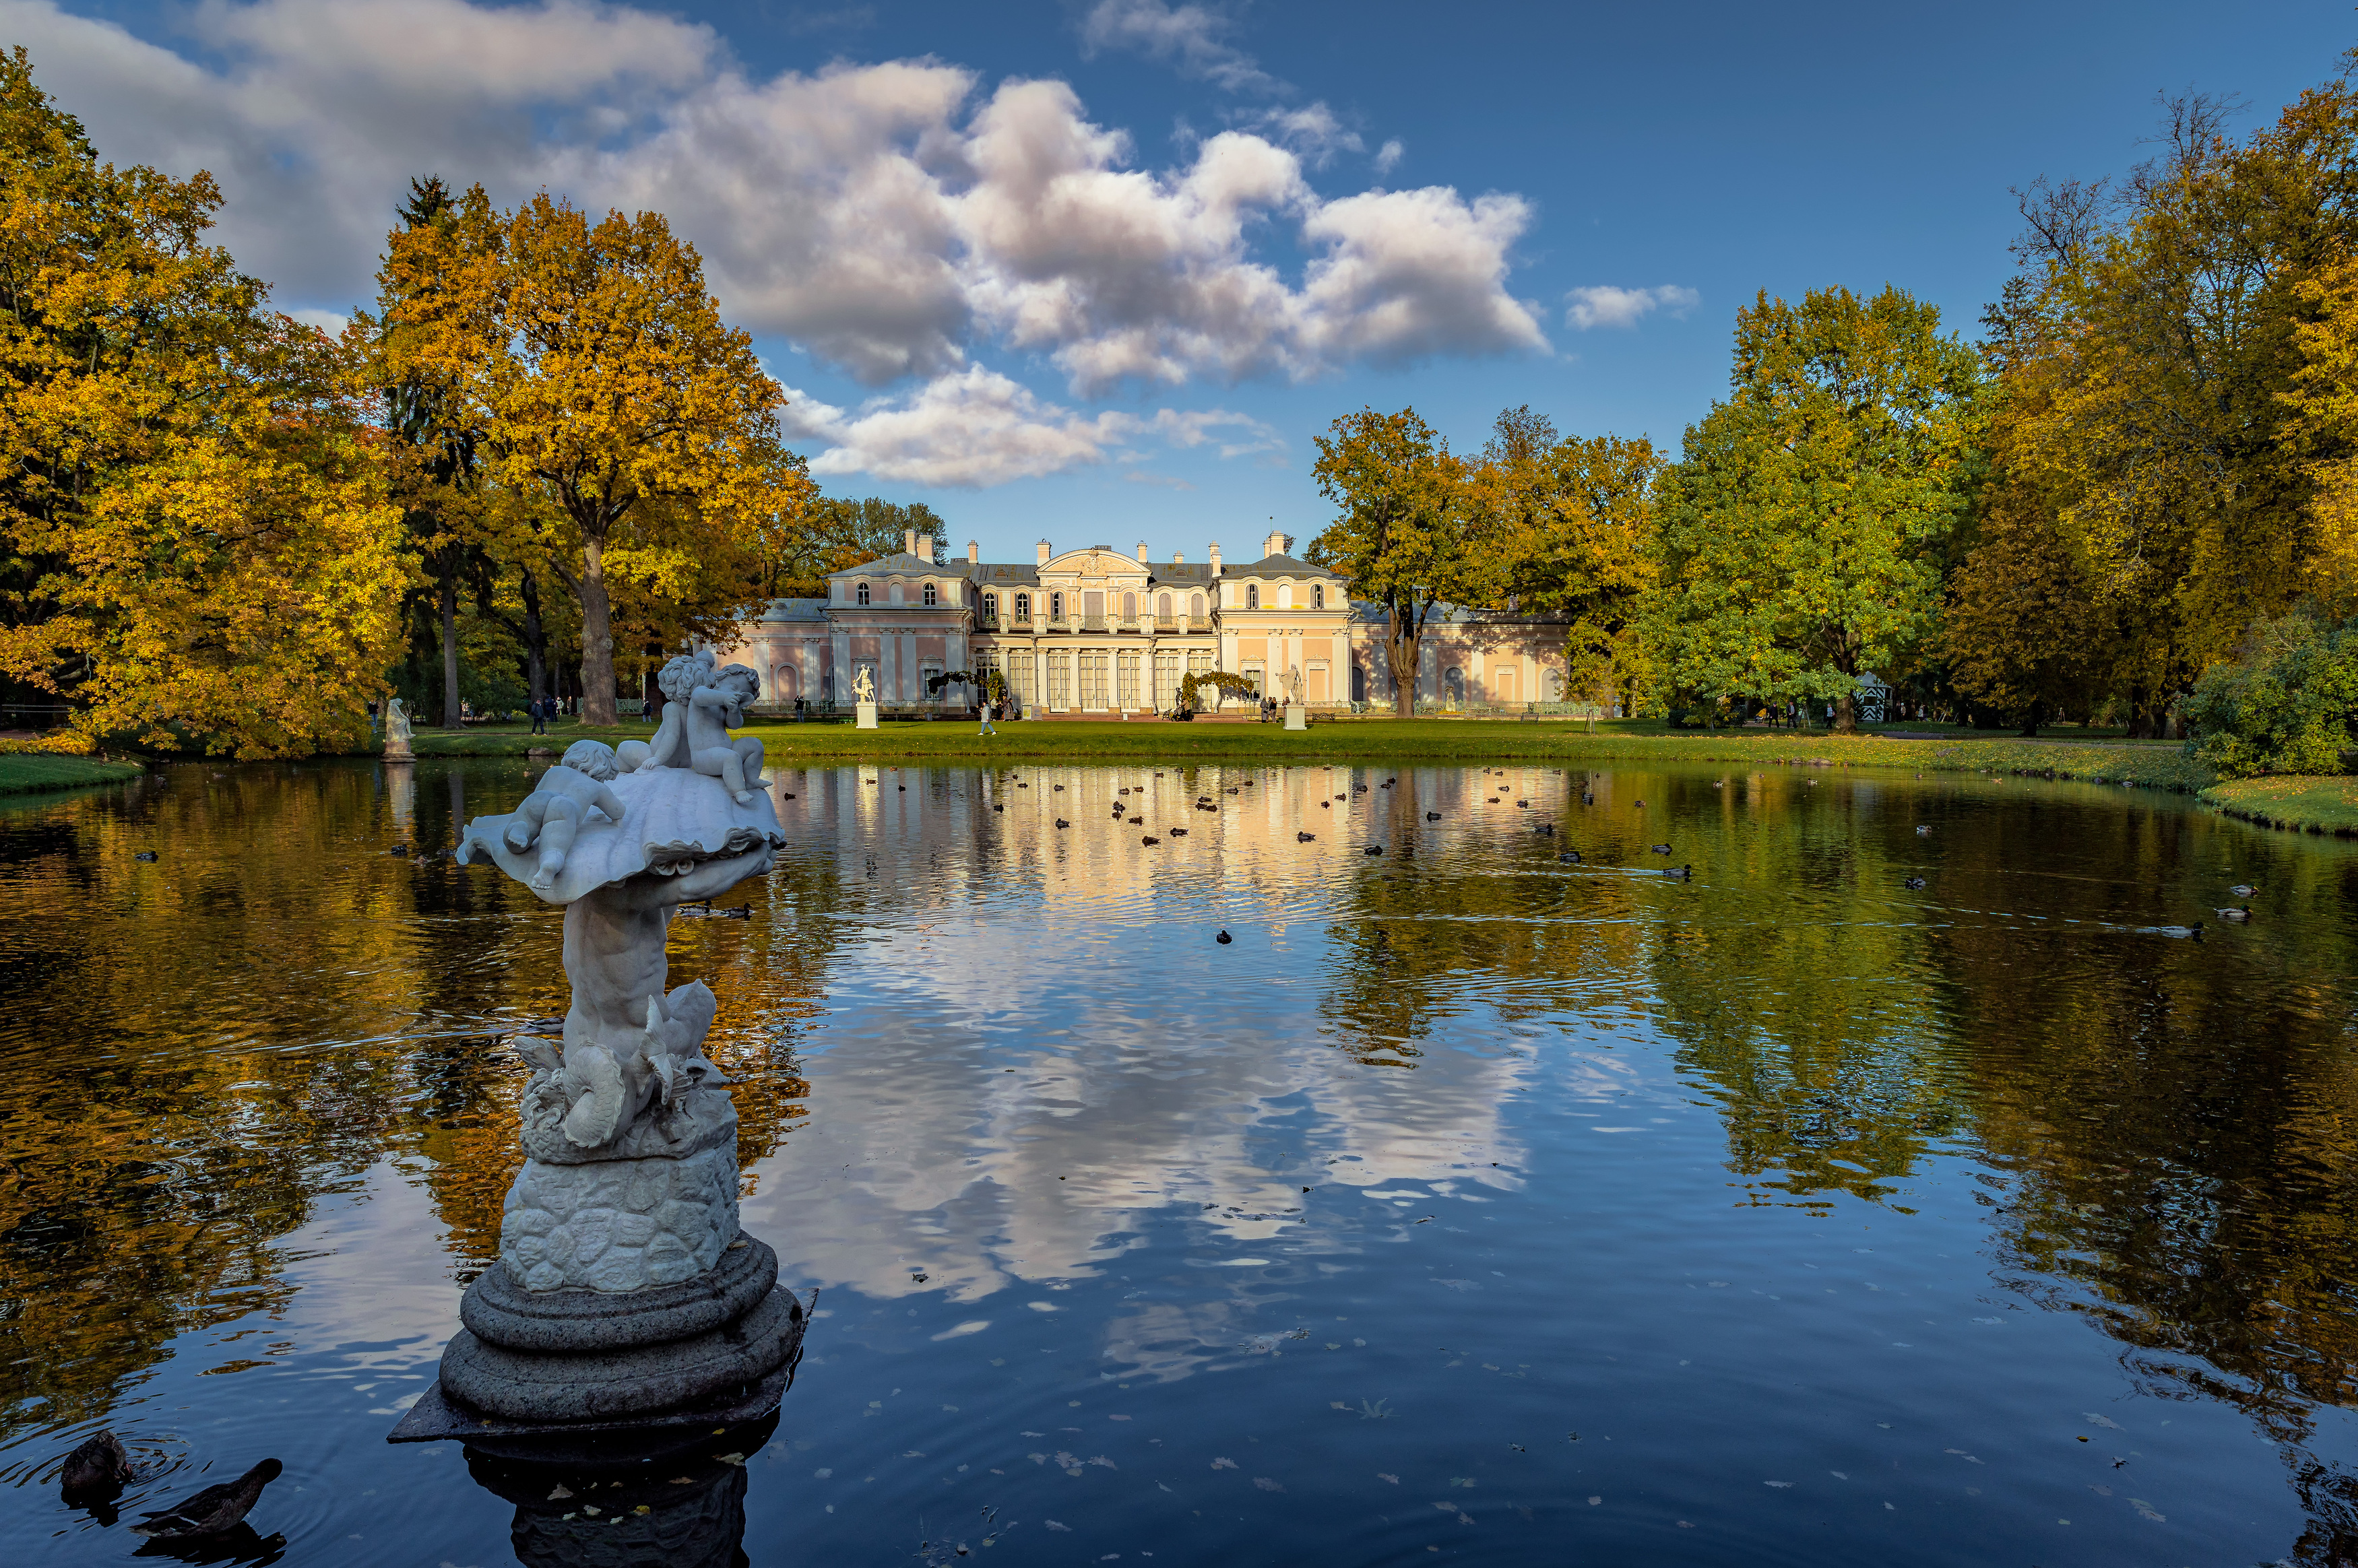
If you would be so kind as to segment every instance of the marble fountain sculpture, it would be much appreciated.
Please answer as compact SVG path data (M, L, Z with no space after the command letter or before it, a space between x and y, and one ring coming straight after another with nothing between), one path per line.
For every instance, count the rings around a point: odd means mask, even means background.
M719 1068L702 1053L717 1001L701 979L666 989L665 928L675 911L768 871L784 839L760 772L759 741L729 738L759 683L743 665L716 669L709 653L673 659L658 679L669 700L653 742L576 742L512 813L470 822L457 857L464 864L494 866L564 912L563 963L572 993L561 1041L519 1040L532 1075L522 1097L523 1169L506 1196L498 1262L470 1284L435 1387L408 1411L391 1440L543 1434L752 1420L775 1408L801 1344L805 1309L778 1281L774 1251L739 1229L736 1111Z

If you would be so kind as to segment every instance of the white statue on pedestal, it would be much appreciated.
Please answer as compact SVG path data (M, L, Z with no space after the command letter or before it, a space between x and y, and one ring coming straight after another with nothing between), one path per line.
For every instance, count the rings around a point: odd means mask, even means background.
M389 761L408 761L414 758L412 748L412 723L402 698L393 697L387 702L385 713L385 730L384 758Z
M867 666L861 665L856 671L853 683L853 691L857 699L863 702L873 702L876 698L876 691L871 674Z

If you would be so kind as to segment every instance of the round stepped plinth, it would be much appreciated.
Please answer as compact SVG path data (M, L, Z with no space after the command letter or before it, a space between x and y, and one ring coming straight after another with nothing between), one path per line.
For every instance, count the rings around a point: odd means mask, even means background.
M777 1258L766 1244L741 1236L714 1270L679 1285L620 1293L579 1290L534 1292L519 1287L502 1264L477 1278L460 1303L465 1328L450 1340L440 1363L441 1387L449 1398L491 1415L529 1422L605 1421L657 1413L756 1385L784 1363L799 1344L804 1316L800 1302L776 1285Z

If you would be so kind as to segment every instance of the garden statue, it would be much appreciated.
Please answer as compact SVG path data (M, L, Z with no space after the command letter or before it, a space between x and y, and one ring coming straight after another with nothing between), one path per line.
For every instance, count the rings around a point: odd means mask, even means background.
M871 674L867 666L861 665L856 671L853 684L854 695L860 701L871 702L876 699L876 692Z
M462 864L492 864L565 912L563 959L572 996L560 1041L520 1039L520 1053L534 1070L521 1099L524 1166L506 1197L498 1263L471 1284L460 1305L464 1328L445 1349L438 1385L395 1428L395 1442L748 1420L775 1407L804 1329L802 1304L777 1284L775 1253L738 1229L737 1111L703 1045L718 1005L700 979L666 989L665 931L673 912L767 872L783 840L771 797L743 776L747 758L699 733L708 712L734 718L734 700L693 707L707 690L734 697L739 684L707 654L674 659L662 674L663 689L689 692L670 741L574 744L514 813L470 822L457 855Z
M415 760L411 743L412 723L402 698L396 697L389 699L385 713L385 735L384 757L386 762L410 762Z

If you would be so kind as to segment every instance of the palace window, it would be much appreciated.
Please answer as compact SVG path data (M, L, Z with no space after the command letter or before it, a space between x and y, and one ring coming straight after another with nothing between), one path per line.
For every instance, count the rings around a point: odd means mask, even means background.
M1189 613L1192 620L1201 620L1205 618L1205 597L1198 593L1191 596Z
M1136 620L1136 596L1131 593L1123 593L1121 600L1121 616L1126 622Z
M1050 617L1052 621L1060 622L1064 619L1064 600L1061 591L1051 595Z
M1020 593L1014 596L1014 619L1020 622L1028 622L1031 617L1031 601L1028 594Z
M1260 588L1258 584L1250 584L1247 589L1246 608L1255 610L1260 609Z
M1324 584L1314 584L1312 590L1313 595L1312 607L1318 610L1323 610L1326 607Z
M864 581L858 584L855 590L856 603L860 606L868 606L871 602L871 593L870 585Z
M1160 596L1157 602L1157 615L1159 620L1167 621L1172 619L1173 602L1170 595L1166 593Z
M927 607L936 607L938 602L937 588L934 582L928 581L923 587L923 604Z
M1278 589L1275 602L1277 608L1289 609L1293 607L1292 584L1281 584Z
M1116 656L1116 702L1124 711L1140 708L1141 655L1135 653L1121 653Z
M982 618L986 623L991 623L997 621L999 611L999 600L996 594L984 595L982 600Z

